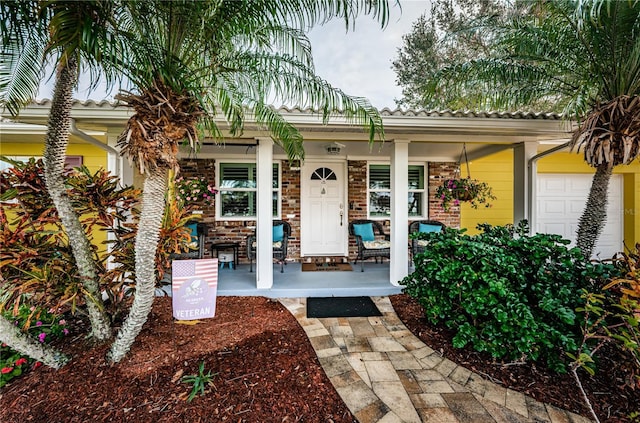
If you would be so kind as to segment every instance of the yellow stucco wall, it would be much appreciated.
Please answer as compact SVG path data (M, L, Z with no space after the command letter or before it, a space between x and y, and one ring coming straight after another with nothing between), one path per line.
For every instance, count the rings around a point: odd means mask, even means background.
M461 228L466 228L471 235L479 232L475 227L480 223L487 223L496 226L513 223L513 173L512 169L513 155L512 150L506 150L469 163L470 177L486 182L492 187L493 193L497 199L491 202L491 207L487 208L480 204L479 209L474 209L467 203L461 203ZM463 164L460 170L461 177L467 176L467 167Z
M107 156L105 151L89 144L70 144L67 149L67 155L74 156L83 156L83 164L93 171L96 171L101 168L106 168L107 162ZM0 141L0 155L11 156L30 156L41 157L43 154L43 143L6 143Z
M513 222L513 153L511 149L470 162L470 171L473 178L489 183L498 199L494 202L491 208L472 209L467 203L463 203L461 210L461 227L468 229L468 233L478 233L476 226L480 223L488 223L492 225L502 225ZM615 167L614 174L623 174L624 192L624 241L627 246L633 246L636 242L640 242L640 160L636 160L631 165ZM558 152L545 157L538 161L538 173L581 173L594 174L594 169L585 163L581 154L562 152ZM461 169L462 176L467 172L464 164Z

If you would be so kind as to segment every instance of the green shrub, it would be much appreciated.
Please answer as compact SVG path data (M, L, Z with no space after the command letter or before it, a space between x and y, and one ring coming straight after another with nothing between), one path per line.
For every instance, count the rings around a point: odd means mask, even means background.
M612 266L596 265L585 260L579 249L567 249L568 242L557 235L537 234L530 237L527 222L522 222L517 226L493 227L489 225L478 225L483 233L474 236L466 235L463 230L447 229L443 232L415 235L430 240L428 249L414 258L415 272L403 279L404 292L418 300L424 308L428 321L435 325L441 323L456 331L453 345L459 348L469 345L476 350L490 353L495 358L510 360L544 360L551 367L559 371L565 370L564 357L566 352L576 352L580 331L575 309L581 305L580 292L583 287L588 290L615 271Z

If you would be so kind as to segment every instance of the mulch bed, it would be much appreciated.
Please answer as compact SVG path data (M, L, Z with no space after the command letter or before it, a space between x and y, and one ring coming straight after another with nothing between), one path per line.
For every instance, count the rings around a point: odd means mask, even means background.
M110 367L104 363L105 347L91 347L85 343L86 324L81 318L70 319L72 334L63 345L65 352L73 356L73 361L58 372L42 366L13 381L0 390L0 422L134 422L138 423L175 422L314 422L355 423L356 419L349 411L322 369L306 335L295 319L280 303L261 297L218 297L216 317L193 325L178 324L173 321L170 298L157 298L150 317L129 355L119 364ZM431 347L453 361L501 385L527 394L537 399L583 415L589 415L572 378L567 375L558 375L540 366L496 362L488 356L464 349L454 349L451 344L452 332L427 325L420 305L404 294L390 296L396 312L409 329ZM613 349L604 349L598 364L599 370L593 378L583 374L582 380L601 421L616 423L632 421L626 416L640 408L640 389L633 390L628 387L630 372L627 359ZM196 374L202 361L206 372L211 371L213 379L205 394L187 402L191 386L180 381L183 376Z
M73 361L59 371L41 367L5 386L0 392L0 422L128 422L145 423L170 422L321 422L350 423L356 422L324 372L305 334L293 316L279 303L260 297L218 297L216 317L192 326L173 323L170 298L157 298L150 317L129 355L117 365L109 366L104 363L105 348L88 348L81 335L66 345L66 352L73 355ZM209 371L215 376L205 395L186 402L191 386L180 381L182 376L197 374L201 362L205 362L205 373Z
M490 355L478 353L467 348L462 349L454 348L452 344L454 333L446 328L427 324L422 306L414 299L404 294L390 296L391 301L399 317L411 332L432 348L456 363L500 385L526 394L538 400L591 418L590 413L572 376L568 374L560 375L543 366L535 364L505 363L497 362ZM632 371L629 358L620 353L617 349L605 346L599 355L596 375L592 377L580 370L581 381L598 416L601 421L612 423L631 422L629 415L640 410L640 385L634 390L629 386L632 382Z

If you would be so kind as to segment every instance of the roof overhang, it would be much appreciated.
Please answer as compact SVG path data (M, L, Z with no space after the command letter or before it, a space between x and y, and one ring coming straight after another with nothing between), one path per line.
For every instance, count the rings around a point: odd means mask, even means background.
M511 113L458 111L396 110L382 109L380 113L382 118L386 142L400 139L410 141L410 156L415 157L426 156L444 160L457 160L462 144L466 144L469 153L498 150L502 147L486 148L497 145L507 148L523 142L545 142L539 147L543 150L568 140L575 125L556 114L515 112ZM348 143L344 153L352 157L387 156L390 151L390 142L372 146L368 142L368 132L339 115L331 116L326 124L320 114L308 109L282 107L278 109L286 120L298 128L304 137L306 154L323 154L324 145L329 141ZM132 109L117 103L88 101L84 102L74 101L71 115L79 129L88 133L105 134L111 131L121 131L132 114ZM18 133L22 128L27 133L42 134L49 116L51 100L43 100L32 104L23 109L18 117L12 119L12 128L0 126L0 134ZM237 144L249 144L256 138L269 137L269 133L255 123L251 115L247 115L244 131L240 138L226 137L225 152L245 151L246 147ZM220 126L224 135L227 125L221 117ZM204 147L203 151L216 150L220 145Z

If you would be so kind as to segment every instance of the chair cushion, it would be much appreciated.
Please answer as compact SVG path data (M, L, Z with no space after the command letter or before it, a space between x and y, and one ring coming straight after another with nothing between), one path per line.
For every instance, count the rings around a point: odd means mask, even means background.
M364 224L354 224L353 226L354 234L361 237L363 241L374 241L375 239L373 229L373 225L370 223L366 223Z
M274 241L272 245L273 248L281 248L282 246L282 241ZM252 249L256 249L257 242L255 241L253 241L251 247L252 245Z
M363 241L363 244L366 249L385 249L390 248L390 241L382 240L375 240L371 241Z
M198 240L198 236L197 223L191 223L186 225L185 225L190 231L191 238L191 242L197 244Z
M428 224L419 223L419 232L426 233L437 232L441 232L442 228L440 225Z
M273 226L273 241L275 242L282 241L284 236L284 228L283 230L284 225L280 224L281 225L277 225Z

